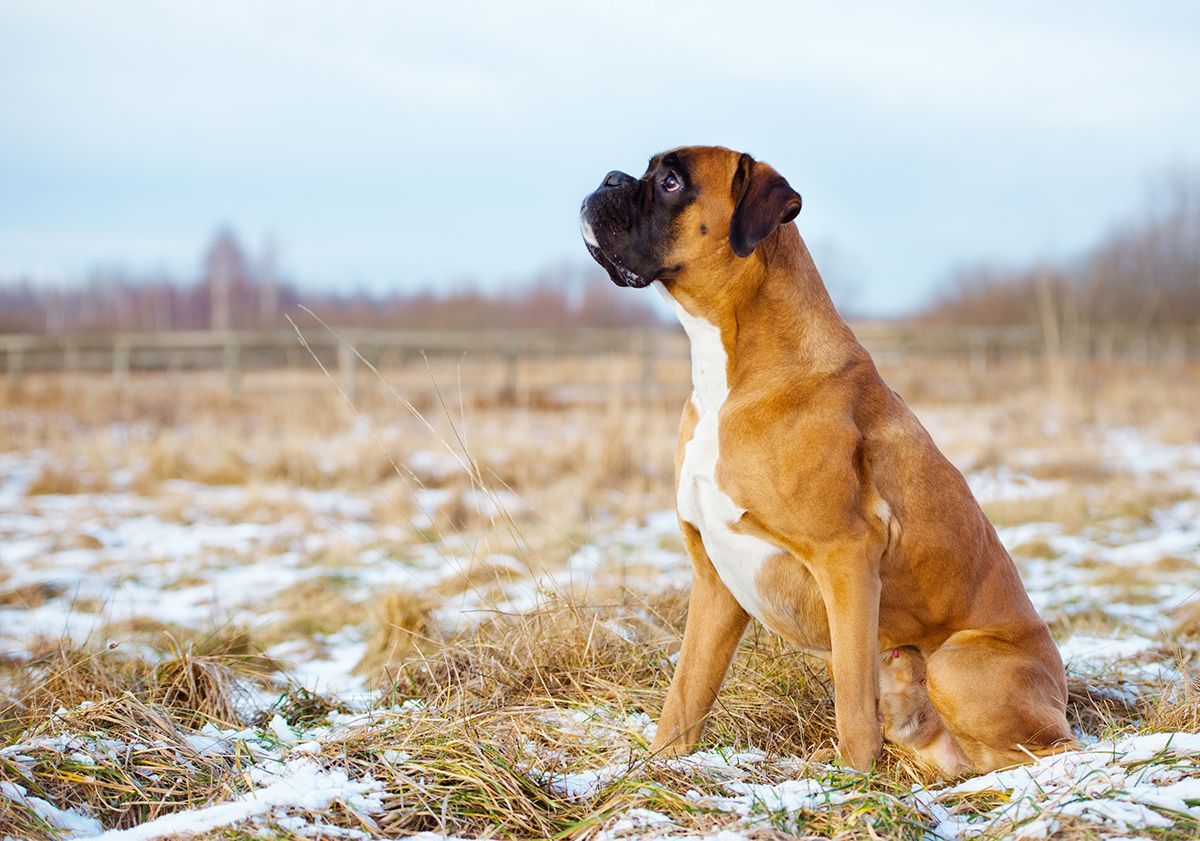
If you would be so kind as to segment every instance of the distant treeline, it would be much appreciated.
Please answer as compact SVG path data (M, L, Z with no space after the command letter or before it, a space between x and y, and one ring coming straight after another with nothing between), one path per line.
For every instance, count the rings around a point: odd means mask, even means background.
M490 291L466 287L389 293L303 291L277 274L270 254L252 259L231 231L222 230L214 238L195 277L135 276L120 272L97 273L84 285L60 289L28 282L0 282L0 332L63 333L276 327L286 326L285 315L303 304L336 325L388 328L495 329L589 326L640 326L659 321L648 297L615 288L598 268L588 263L568 264ZM919 323L973 327L1036 327L1058 346L1085 346L1098 338L1135 337L1195 330L1200 323L1200 172L1176 172L1161 178L1149 194L1142 216L1113 227L1095 246L1074 260L1009 267L982 265L961 269L913 320Z
M430 289L381 295L358 292L301 291L296 285L278 277L269 256L252 260L231 230L218 231L206 253L197 277L190 279L158 275L136 276L117 271L97 272L83 285L59 288L28 282L0 282L0 332L65 333L269 328L287 326L285 315L304 305L335 325L387 328L496 329L527 328L633 326L653 324L658 320L646 297L614 287L599 268L580 264L547 269L534 277L491 291L462 286L439 292Z
M980 326L1036 326L1059 337L1064 345L1086 343L1094 336L1120 334L1136 336L1159 332L1175 332L1200 326L1200 173L1176 171L1159 179L1151 190L1142 216L1115 226L1087 252L1071 261L1004 268L984 265L967 268L957 273L918 320L929 323Z

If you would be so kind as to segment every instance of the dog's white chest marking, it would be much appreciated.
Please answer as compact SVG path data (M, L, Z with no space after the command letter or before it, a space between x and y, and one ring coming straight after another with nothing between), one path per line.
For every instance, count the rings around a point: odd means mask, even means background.
M719 456L719 416L729 392L727 377L727 358L719 328L704 319L690 315L660 282L655 285L677 314L690 340L693 384L692 402L699 416L691 439L685 446L676 501L680 518L698 529L707 553L721 579L741 606L754 617L763 622L763 603L756 584L757 574L767 559L781 551L760 538L734 531L731 527L746 513L718 486L716 473Z

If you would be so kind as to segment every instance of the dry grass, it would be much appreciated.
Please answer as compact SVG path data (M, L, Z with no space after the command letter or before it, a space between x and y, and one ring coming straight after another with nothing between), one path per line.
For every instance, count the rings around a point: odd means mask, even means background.
M237 764L203 755L186 738L210 720L227 725L237 721L236 657L229 661L182 651L156 665L110 648L78 648L51 645L17 672L0 725L6 742L23 742L20 759L0 757L0 781L22 786L28 794L56 803L84 805L107 827L130 827L175 809L197 806L243 789ZM10 800L0 816L0 834L23 838L54 837L40 817Z
M86 806L106 827L128 828L170 811L196 806L241 790L236 765L212 760L191 747L179 722L158 705L147 704L127 693L57 715L52 725L31 735L66 739L73 749L70 753L51 747L22 749L22 755L28 759L19 764L0 758L0 780L22 786L29 794L52 802ZM35 832L39 819L10 803L12 808L0 817L0 832L21 838L48 837L44 832ZM123 756L114 757L105 748L106 737L131 747Z
M509 838L592 837L634 807L667 813L681 830L704 832L730 825L730 815L701 806L685 792L721 795L724 780L650 757L643 722L657 717L684 622L686 593L675 588L647 595L633 586L558 593L531 612L485 614L479 625L448 631L435 623L436 608L453 595L500 593L510 583L556 568L605 524L629 522L672 505L672 448L687 363L663 362L658 393L628 397L640 372L635 359L526 363L523 390L512 403L497 403L486 382L498 369L411 366L383 372L429 422L424 426L385 385L363 376L357 410L348 409L327 381L306 373L249 374L235 402L215 377L137 376L119 401L103 383L29 377L18 391L7 385L0 451L53 453L27 491L36 495L127 490L157 501L164 520L202 523L185 482L243 488L229 521L270 524L292 517L314 532L327 528L298 494L332 489L373 493L366 521L380 537L368 547L381 558L429 563L444 573L427 584L357 590L326 572L268 593L265 622L203 631L150 620L109 623L101 636L120 645L49 643L27 660L0 661L0 740L28 745L43 737L73 738L81 751L34 750L30 766L0 757L0 779L60 805L86 805L106 827L122 827L245 792L251 756L236 750L201 756L189 741L207 725L254 728L268 737L276 713L297 730L325 726L346 700L280 685L270 646L293 639L321 640L347 627L365 628L366 652L357 666L378 687L383 719L322 740L319 761L384 781L385 810L370 821L340 806L320 816L334 825L391 835L430 831ZM744 771L748 782L777 782L781 774L815 777L847 796L836 808L764 812L747 837L925 838L931 821L906 798L913 784L933 784L931 772L891 748L869 777L828 766L834 742L832 691L822 666L758 628L745 638L714 713L707 739L726 750L763 750L765 762ZM1175 489L1154 490L1100 464L1096 429L1135 424L1163 440L1195 441L1199 423L1180 379L1196 372L1084 368L1066 402L1055 397L1056 459L1028 466L1028 474L1063 486L1047 499L989 503L988 510L1002 525L1051 520L1071 531L1110 517L1146 524L1153 512L1181 498ZM885 370L959 462L978 468L1014 465L1020 453L1046 447L1047 401L1040 365L1007 365L982 382L958 361ZM1071 676L1071 723L1091 735L1200 729L1200 690L1187 679L1129 694L1128 679L1115 675ZM360 537L291 548L305 564L351 571L368 563ZM549 784L554 775L613 766L621 770L590 799L571 799ZM29 808L10 800L0 808L0 836L50 838L56 833ZM1162 661L1188 675L1199 614L1187 603L1176 613L1178 648L1159 652ZM0 592L0 608L34 609L62 595L50 584L20 584ZM1098 564L1087 571L1098 585L1134 592L1142 569ZM1055 620L1056 631L1112 630L1111 619L1079 613ZM1055 548L1040 537L1017 548L1022 559L1053 560ZM251 716L242 701L252 692L272 691L280 700ZM1165 557L1147 568L1168 577L1195 562ZM207 837L249 837L253 831L230 828ZM200 573L174 579L176 588L204 582ZM106 753L104 738L134 748ZM986 809L988 795L973 795L971 808ZM1065 825L1064 838L1095 830ZM440 398L430 383L455 383Z
M63 587L45 582L36 582L0 591L0 607L22 608L26 609L35 608L45 603L63 592Z
M371 611L360 601L353 600L346 595L347 581L330 576L321 576L300 581L278 592L272 600L272 610L283 613L283 617L257 630L253 636L262 645L303 637L312 637L335 632L346 625L359 623L370 619Z
M388 702L420 699L421 707L391 715L323 745L323 756L341 766L385 781L385 812L373 820L387 835L429 831L511 838L588 836L634 807L669 813L680 827L701 831L727 824L728 816L695 806L682 792L722 793L722 780L652 759L643 736L623 722L628 714L655 713L666 689L683 614L681 593L651 601L628 593L614 593L604 606L585 606L562 599L530 615L494 619L471 635L409 658L398 671ZM154 668L113 651L55 648L28 668L19 714L8 713L7 731L24 742L48 735L76 737L76 753L35 749L31 766L0 763L0 777L55 803L86 804L107 827L127 827L170 811L209 803L245 789L240 770L252 757L199 756L187 738L209 722L236 724L237 660L179 652ZM791 761L790 772L817 778L853 797L835 808L766 814L755 838L799 831L820 837L923 837L929 820L905 797L913 783L928 785L937 777L890 748L878 770L868 777L815 764L830 760L834 736L831 691L820 664L790 650L776 638L761 632L746 638L711 723L710 740L731 750L762 749L769 760L748 781L778 781L771 757ZM1071 687L1071 722L1093 734L1200 729L1200 690L1193 684L1130 702L1102 680L1074 678ZM553 774L615 765L622 769L589 800L573 800L545 785ZM276 708L295 728L323 720L338 704L296 692ZM0 830L18 837L51 837L29 813L11 805ZM145 747L105 754L103 738ZM353 815L335 813L324 818L353 826ZM31 787L25 772L32 766L36 785Z
M354 670L374 677L376 682L390 682L400 669L415 656L436 649L438 644L430 622L430 612L438 602L432 594L409 590L395 590L384 594L370 607L372 634L368 640L367 651Z

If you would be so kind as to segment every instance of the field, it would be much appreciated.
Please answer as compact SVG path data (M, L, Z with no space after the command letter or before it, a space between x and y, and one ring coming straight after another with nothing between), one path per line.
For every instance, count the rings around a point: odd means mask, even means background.
M992 363L986 374L963 359L890 360L882 369L972 484L1064 652L1072 694L1069 715L1086 748L1024 768L946 782L891 747L870 776L834 764L831 689L822 667L752 624L719 702L703 750L683 760L659 761L646 751L681 637L690 573L674 524L671 453L687 382L687 360L661 360L657 385L646 388L636 354L523 363L518 394L497 400L501 361L420 362L360 377L355 407L317 370L248 372L235 399L217 373L134 374L119 394L110 376L41 374L5 384L0 419L0 838L58 838L365 838L426 833L464 837L714 838L1031 836L1196 838L1200 833L1200 688L1192 677L1200 645L1200 369L1191 362L1046 365L1038 358Z

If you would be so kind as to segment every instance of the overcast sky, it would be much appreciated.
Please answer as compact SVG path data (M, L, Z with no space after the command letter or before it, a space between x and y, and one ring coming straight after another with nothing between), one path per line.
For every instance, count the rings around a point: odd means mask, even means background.
M254 250L272 236L287 274L303 284L381 289L444 283L471 276L485 286L514 281L562 260L586 261L576 222L579 202L611 167L640 174L651 153L680 144L718 143L744 150L775 165L804 196L799 229L839 284L854 281L858 308L885 314L916 306L958 265L978 260L1018 261L1076 254L1116 220L1139 211L1149 178L1171 164L1196 164L1200 132L1200 7L1198 3L760 3L587 3L193 2L0 0L0 273L63 283L102 265L195 274L204 245L217 224L230 223Z

